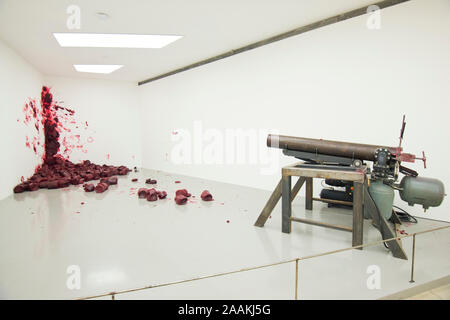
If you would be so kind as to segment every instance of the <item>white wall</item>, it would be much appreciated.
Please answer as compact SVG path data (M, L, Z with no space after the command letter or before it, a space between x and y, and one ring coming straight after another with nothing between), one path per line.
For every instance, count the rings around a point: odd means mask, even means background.
M42 82L42 77L40 73L20 56L0 40L0 127L2 138L0 141L0 148L1 152L0 161L0 166L2 170L0 181L0 200L12 193L13 187L20 182L21 176L27 177L33 174L35 166L41 162L41 159L33 153L33 151L25 147L25 139L26 135L33 136L35 132L32 124L28 127L23 124L23 107L29 97L40 97Z
M407 152L419 154L424 149L429 157L428 169L424 170L420 163L409 165L425 176L438 177L450 188L450 171L447 166L450 153L447 145L450 138L449 116L450 92L450 0L416 0L382 10L381 15L381 30L369 30L366 26L367 17L363 16L329 26L139 87L142 107L143 165L146 167L271 190L279 178L278 174L268 176L260 174L260 166L251 164L243 165L181 165L170 162L170 153L176 143L171 140L173 131L181 128L193 131L193 121L201 120L204 129L214 128L223 133L226 128L257 128L275 129L284 134L306 137L331 139L374 144L397 145L402 114L408 115L404 146ZM423 215L420 207L406 208L415 214L435 219L450 220L450 202L447 198L441 207L433 209ZM283 156L279 166L294 160ZM264 140L260 139L259 148L266 149ZM266 199L261 199L262 206Z
M80 149L73 151L70 155L70 160L76 162L84 159L88 159L97 164L125 165L131 167L142 167L141 154L141 145L138 97L137 87L135 83L103 80L70 78L50 76L44 76L44 83L50 87L56 101L63 101L62 106L75 110L74 118L82 125L86 120L88 124L87 129L82 126L75 131L81 134L81 144L87 147L87 153L83 153ZM63 133L65 135L69 137L69 133Z

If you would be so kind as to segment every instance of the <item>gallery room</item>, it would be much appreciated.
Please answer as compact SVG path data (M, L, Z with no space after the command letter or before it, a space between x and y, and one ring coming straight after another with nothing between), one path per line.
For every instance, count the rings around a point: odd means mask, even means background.
M175 300L449 300L450 294L450 203L446 193L450 185L449 152L450 128L450 0L315 0L228 0L109 1L105 0L0 0L0 146L0 300Z

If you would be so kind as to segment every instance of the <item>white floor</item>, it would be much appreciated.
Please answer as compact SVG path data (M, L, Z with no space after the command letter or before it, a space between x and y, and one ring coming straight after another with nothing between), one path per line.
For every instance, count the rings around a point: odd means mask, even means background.
M81 187L71 187L64 190L44 190L14 195L0 201L0 298L68 299L157 284L245 268L320 253L351 246L351 233L319 227L295 223L291 235L281 233L281 210L278 206L264 228L256 228L253 224L271 192L149 170L142 170L119 179L119 183L103 194L85 193ZM395 259L382 244L359 251L359 249L299 262L299 299L375 299L450 275L450 229L416 236L415 284L410 283L410 261ZM215 278L120 295L116 299L294 299L295 263ZM327 208L325 204L314 203L314 211L305 213L303 199L299 198L293 205L294 215L311 217L333 223L351 225L351 211ZM149 202L137 198L132 189L145 186L144 180L151 177L158 180L157 189L166 190L170 199ZM80 266L81 273L81 289L69 290L66 284L68 277L67 268L72 265ZM409 233L449 224L420 218L418 225L403 225L403 229ZM186 187L196 198L184 206L177 206L173 200L174 191ZM380 288L368 289L367 282L371 275L366 270L375 264L380 270ZM365 242L381 239L379 233L366 221L364 235ZM203 189L208 189L216 199L212 202L203 202L198 198ZM412 239L408 238L403 244L407 254L411 256ZM139 182L130 182L133 177L139 178Z

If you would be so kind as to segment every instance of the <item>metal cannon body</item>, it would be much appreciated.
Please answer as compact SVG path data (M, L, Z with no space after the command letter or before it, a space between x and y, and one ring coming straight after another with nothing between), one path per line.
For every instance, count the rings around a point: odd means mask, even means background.
M308 153L334 156L355 159L371 161L376 161L375 157L377 149L387 149L392 155L396 155L400 151L401 153L402 148L376 145L343 142L337 141L318 139L269 134L267 138L267 146L271 147Z

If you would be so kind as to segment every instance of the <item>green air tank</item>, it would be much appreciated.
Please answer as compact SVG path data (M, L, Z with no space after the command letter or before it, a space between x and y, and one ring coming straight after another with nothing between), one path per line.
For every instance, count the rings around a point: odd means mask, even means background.
M385 184L380 180L371 180L370 185L368 190L376 205L381 215L387 220L391 217L394 199L394 190L389 186Z
M440 180L431 178L419 177L405 176L401 181L400 186L401 190L399 191L401 199L406 202L411 206L418 204L422 205L424 209L428 209L430 207L435 207L439 206L442 202L445 194L444 184Z

